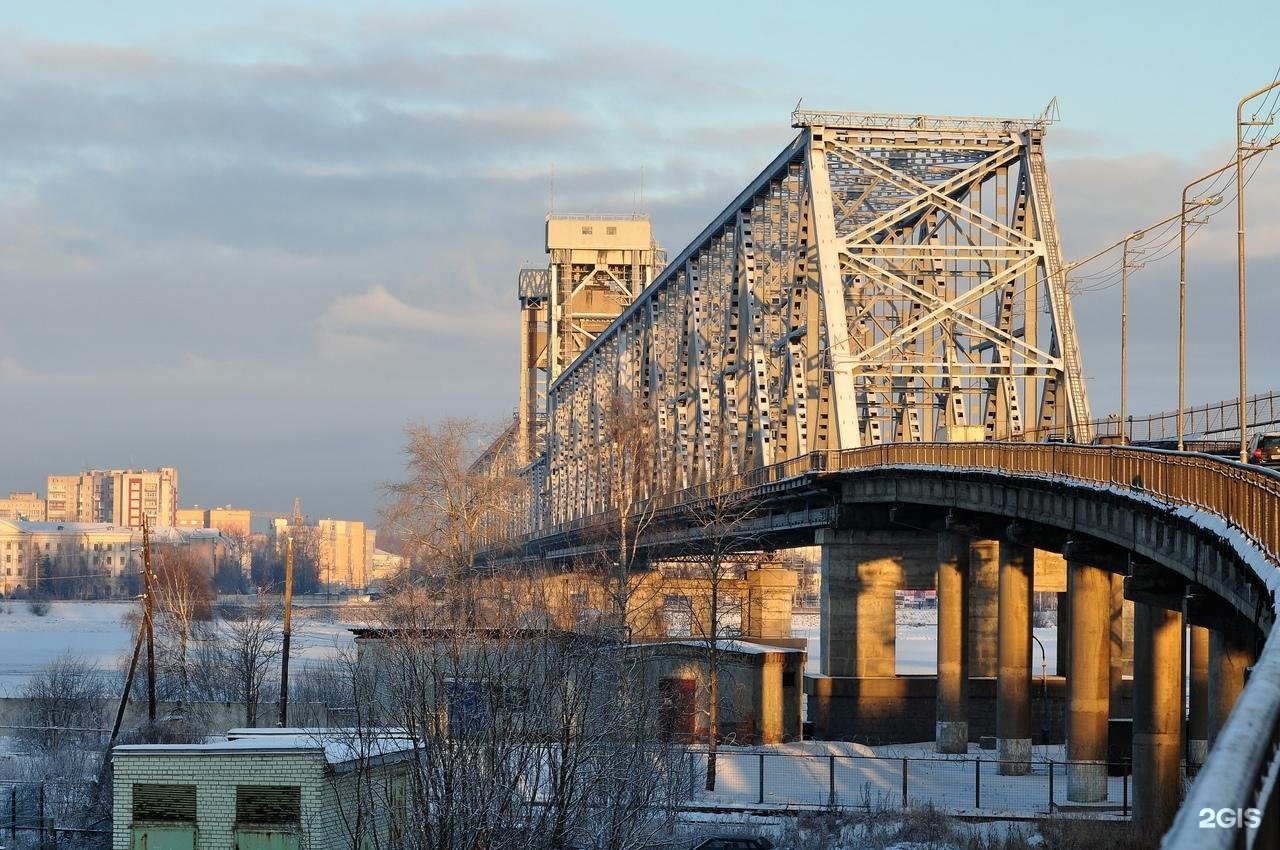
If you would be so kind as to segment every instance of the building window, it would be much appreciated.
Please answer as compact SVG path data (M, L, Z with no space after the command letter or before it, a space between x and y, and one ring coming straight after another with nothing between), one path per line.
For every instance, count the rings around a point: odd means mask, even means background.
M272 825L289 825L296 826L300 824L300 786L236 786L236 825L245 824Z
M583 235L593 235L593 227L589 225L583 225L581 229Z
M606 229L606 235L612 236L617 235L617 226L608 226Z
M663 617L667 636L674 637L687 637L692 635L693 618L690 597L683 595L665 595L663 605Z
M132 785L133 808L133 820L153 822L194 822L196 818L196 786L190 785L148 784L136 783Z
M528 704L528 688L481 679L477 680L450 680L446 682L449 726L450 734L460 737L478 737L500 717L526 711Z

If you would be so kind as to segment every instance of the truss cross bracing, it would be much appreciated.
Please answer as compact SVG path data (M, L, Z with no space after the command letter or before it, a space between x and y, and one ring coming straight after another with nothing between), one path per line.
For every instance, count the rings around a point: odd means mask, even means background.
M547 388L546 490L539 494L541 522L560 523L609 507L610 418L622 403L643 418L652 455L642 476L645 493L660 493L817 451L899 441L1020 440L1025 432L1052 429L1084 441L1089 413L1042 149L1044 121L797 113L798 136Z

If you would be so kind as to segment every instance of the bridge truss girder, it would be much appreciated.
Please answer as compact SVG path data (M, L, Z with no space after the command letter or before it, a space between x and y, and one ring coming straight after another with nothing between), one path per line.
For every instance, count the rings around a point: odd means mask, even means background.
M827 115L819 123L803 122L796 138L549 387L544 522L560 523L614 506L606 471L616 454L606 443L614 432L606 420L621 402L643 415L652 452L641 477L646 495L661 493L817 451L889 442L970 439L1022 439L1023 432L1052 426L1083 440L1089 416L1041 146L1042 122Z

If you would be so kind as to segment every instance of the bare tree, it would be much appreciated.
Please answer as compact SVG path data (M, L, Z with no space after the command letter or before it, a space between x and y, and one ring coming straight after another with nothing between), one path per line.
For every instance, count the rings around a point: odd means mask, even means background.
M518 482L501 468L481 467L476 464L493 432L474 420L447 418L433 426L421 423L408 426L406 480L383 485L390 502L384 513L386 524L403 539L414 558L436 576L455 576L467 573L475 566L477 553L485 546L485 530L505 527L518 502Z
M637 598L637 592L642 591L649 597L661 591L653 582L636 581L636 575L642 566L641 541L655 518L657 507L652 497L666 488L668 477L657 462L656 441L657 430L653 412L620 389L608 398L601 413L601 438L593 448L601 509L597 514L596 530L605 547L605 565L613 618L619 631L624 630L637 610L650 607L651 598Z
M478 838L488 847L564 848L586 846L624 850L648 846L671 825L672 808L685 792L680 752L659 746L660 713L654 688L648 687L643 666L610 629L570 632L546 628L484 627L456 613L481 606L450 604L445 594L485 594L493 585L457 579L442 592L411 591L387 603L383 628L363 639L360 681L370 692L356 700L363 715L362 730L388 725L406 730L417 744L408 847L471 849ZM507 614L518 620L517 599L507 599Z
M103 737L99 732L104 722L104 702L110 694L103 671L79 656L63 653L29 678L21 691L27 710L24 727L19 730L19 737L46 751L54 751L70 744L96 743Z
M161 546L154 559L152 591L155 596L154 605L155 629L158 640L167 646L160 669L171 681L172 697L184 701L191 699L191 662L190 653L193 641L202 637L213 618L213 600L212 575L183 546Z
M750 532L749 522L757 512L757 503L745 493L739 476L724 474L714 457L706 462L706 478L685 506L691 527L699 529L692 555L684 560L685 574L694 582L689 586L704 599L698 607L703 615L691 617L693 635L701 646L707 682L708 752L705 789L715 791L721 696L721 678L726 640L740 635L743 606L739 586L744 564L760 549L760 538Z
M223 645L221 653L230 676L231 697L245 706L247 726L257 726L257 709L273 691L272 685L281 653L280 614L279 608L260 594L255 601L224 623Z

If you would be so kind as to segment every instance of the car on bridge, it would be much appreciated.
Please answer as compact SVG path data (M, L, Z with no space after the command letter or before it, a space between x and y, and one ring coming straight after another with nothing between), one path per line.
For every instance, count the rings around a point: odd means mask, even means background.
M1248 449L1248 458L1250 463L1276 467L1280 467L1280 430L1255 434L1250 441Z

